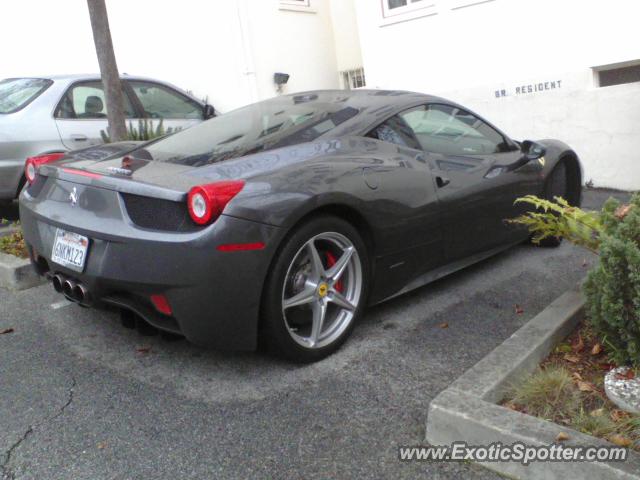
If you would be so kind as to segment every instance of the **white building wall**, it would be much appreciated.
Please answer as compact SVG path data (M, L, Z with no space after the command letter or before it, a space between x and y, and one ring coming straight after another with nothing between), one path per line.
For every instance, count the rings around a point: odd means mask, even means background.
M354 0L330 0L331 17L336 48L336 53L337 67L338 71L344 71L357 69L362 67L362 57L355 5Z
M106 0L115 51L120 72L153 77L168 81L207 100L223 112L257 100L274 96L273 73L280 71L291 74L291 79L284 92L339 87L329 0L310 0L311 8L282 9L279 0L182 0L178 3L154 0ZM0 78L19 76L99 72L88 14L86 0L21 0L4 6L0 43L2 47Z
M283 93L289 93L307 90L338 88L338 81L335 45L331 20L329 0L310 0L310 8L302 7L289 9L285 6L279 6L278 0L238 0L247 4L249 40L253 55L259 99L273 97L276 93L273 81L273 73L278 72L291 74Z
M436 94L464 104L486 117L516 139L558 138L567 142L578 152L585 166L585 181L592 180L595 185L640 190L640 83L596 88L592 67L640 59L640 44L637 40L637 21L640 16L640 3L626 0L495 0L479 3L469 0L431 0L435 8L384 19L380 1L356 0L358 19L365 70L369 87L404 89ZM516 87L543 84L542 91L516 95ZM504 89L507 97L495 97ZM455 8L466 4L474 4L465 8ZM549 82L556 82L554 90Z

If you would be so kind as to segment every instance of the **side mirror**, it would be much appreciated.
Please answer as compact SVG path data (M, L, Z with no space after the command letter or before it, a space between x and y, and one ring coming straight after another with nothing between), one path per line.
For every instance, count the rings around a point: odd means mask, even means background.
M528 161L536 160L542 157L546 154L546 147L539 143L533 142L535 141L526 140L521 143L521 150L524 155L524 158Z
M213 106L209 104L205 104L203 108L203 115L205 120L212 118L216 116L216 114L215 110Z

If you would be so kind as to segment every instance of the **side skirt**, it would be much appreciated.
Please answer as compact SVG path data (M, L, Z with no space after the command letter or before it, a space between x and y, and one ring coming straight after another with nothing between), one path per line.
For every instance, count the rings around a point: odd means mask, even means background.
M421 287L472 265L506 250L514 246L522 243L522 241L518 241L483 252L471 256L464 259L453 262L428 272L420 276L412 281L399 291L379 301L373 303L370 305L376 305Z

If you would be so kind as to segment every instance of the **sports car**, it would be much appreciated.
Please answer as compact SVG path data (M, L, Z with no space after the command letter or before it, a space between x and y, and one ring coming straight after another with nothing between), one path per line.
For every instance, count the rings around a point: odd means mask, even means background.
M27 185L20 196L20 216L32 263L66 298L83 306L115 306L134 313L158 329L178 334L197 344L233 350L254 349L260 344L294 361L312 362L337 350L349 336L366 306L395 297L527 240L528 232L504 221L525 212L515 199L530 194L546 197L561 196L578 206L581 198L582 173L578 156L568 145L556 140L516 141L467 108L441 98L412 92L360 90L356 91L316 91L278 97L247 106L166 137L143 144L117 143L26 160Z

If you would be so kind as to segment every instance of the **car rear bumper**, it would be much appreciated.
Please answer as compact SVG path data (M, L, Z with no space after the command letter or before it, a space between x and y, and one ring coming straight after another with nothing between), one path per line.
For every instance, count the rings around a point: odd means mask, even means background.
M83 220L82 206L78 205L78 221L70 221L74 217L52 214L50 202L40 202L25 191L20 198L20 214L25 238L32 255L32 261L40 274L61 274L82 284L88 289L94 301L120 306L134 311L159 328L183 335L195 344L234 350L250 350L256 347L259 312L263 284L280 235L279 228L223 215L213 224L201 230L187 233L152 232L147 229L139 229L123 221L122 228L114 229L113 219L101 219L98 211L95 217L95 228L89 228ZM84 235L90 239L84 272L79 273L50 261L55 233L58 228ZM156 310L150 300L150 295L165 295L172 310L172 315L164 315ZM264 249L242 251L219 251L218 247L223 245L264 243Z

